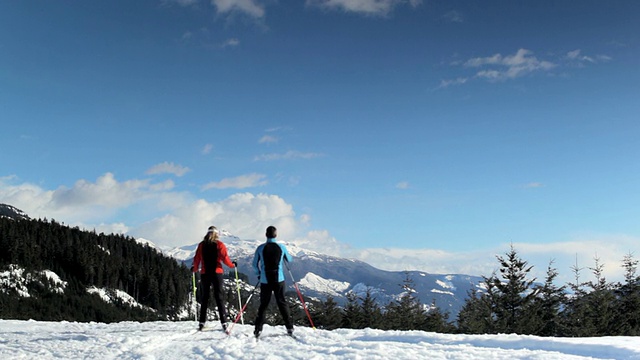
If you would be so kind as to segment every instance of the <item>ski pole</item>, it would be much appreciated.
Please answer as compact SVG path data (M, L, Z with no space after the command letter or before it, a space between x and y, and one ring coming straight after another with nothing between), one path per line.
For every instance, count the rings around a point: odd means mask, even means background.
M313 322L305 302L292 274L290 268L288 264L288 261L285 261L286 266L291 278L299 298L302 304L310 323L312 328L315 330L316 329Z
M236 262L235 270L235 274L237 290L239 306L239 309L242 309L242 304L240 290L240 285L238 275L237 264ZM244 326L244 320L241 312L241 322Z
M195 272L192 272L192 287L193 291L192 296L192 307L194 310L194 318L197 323L197 315L198 317L197 310L197 306L195 306L195 304L196 298L195 300L196 294L196 285Z
M260 280L258 280L258 282L254 287L243 307L241 308L240 312L236 317L234 321L227 330L227 334L230 334L234 326L238 321L242 315L250 301L257 289L260 284Z

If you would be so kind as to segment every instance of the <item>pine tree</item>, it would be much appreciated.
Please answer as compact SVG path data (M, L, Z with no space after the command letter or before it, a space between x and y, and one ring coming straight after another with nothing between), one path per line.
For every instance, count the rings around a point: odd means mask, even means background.
M410 277L408 273L406 273L405 278L401 286L404 291L398 300L393 301L387 305L386 312L384 318L385 322L384 329L407 330L418 330L423 323L425 312L423 306L414 294L415 293L413 280Z
M531 305L538 291L531 287L536 278L528 279L528 275L533 266L529 266L527 262L521 259L512 245L510 251L506 253L506 257L497 256L501 266L500 271L502 279L493 278L493 284L499 292L495 311L496 319L498 326L498 331L510 333L527 333L525 321L530 317Z
M553 266L553 259L548 266L546 274L545 283L536 287L539 295L533 300L533 316L528 320L530 333L541 336L561 336L561 310L565 300L565 286L558 287L554 284L558 274L557 270Z
M484 319L491 316L491 310L485 311L482 305L482 295L479 295L477 289L473 289L468 292L467 297L462 307L457 316L457 322L458 332L468 334L476 334L487 333L486 328L484 323Z
M333 330L339 328L342 324L342 320L343 316L342 311L338 306L333 297L334 296L329 295L318 307L317 312L313 315L314 321L317 327L329 330Z
M616 313L614 322L616 325L615 333L611 335L636 336L640 335L640 278L637 274L638 260L634 259L633 255L630 253L623 258L623 267L625 270L625 282L617 284L615 291L616 298L615 305Z
M614 295L611 284L607 282L603 274L604 270L604 266L596 256L594 268L590 268L596 280L588 282L587 285L592 291L586 296L588 309L588 318L596 332L592 335L601 336L611 335L613 326L614 314L613 306L614 304Z
M455 328L449 321L449 312L442 312L440 308L436 304L435 299L426 312L424 317L423 322L420 327L421 330L442 333L450 333L454 332Z
M562 313L563 320L564 336L592 336L596 331L591 327L591 323L588 319L587 304L586 298L587 292L585 289L586 283L581 281L581 272L585 269L578 266L577 256L576 262L571 268L574 275L574 281L568 284L571 294L568 295L565 309Z
M343 328L347 328L354 329L359 328L361 315L360 307L357 301L358 299L356 293L350 292L346 294L347 302L343 310L342 325Z
M372 288L368 286L366 291L365 296L360 298L361 303L360 306L360 314L361 318L358 325L358 328L379 328L381 324L382 318L382 312L380 308L372 294Z

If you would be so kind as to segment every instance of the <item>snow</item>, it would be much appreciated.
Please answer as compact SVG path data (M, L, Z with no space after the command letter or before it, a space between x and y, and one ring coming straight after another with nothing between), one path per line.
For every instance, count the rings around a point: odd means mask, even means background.
M376 295L385 293L382 289L381 289L369 286L363 283L359 283L355 285L354 285L350 292L351 292L361 297L366 295L367 291L369 291L371 295L375 297Z
M64 289L66 288L68 283L67 282L62 280L57 274L52 271L48 270L44 270L43 269L42 274L50 280L54 285L53 291L61 294L64 293Z
M147 239L143 238L138 238L137 237L136 242L144 246L148 246L155 249L159 251L161 251L161 249L153 242Z
M450 282L445 282L440 280L436 280L436 283L440 286L444 288L450 289L454 289L455 291L456 287Z
M96 294L102 298L106 302L113 303L119 299L124 303L129 305L133 307L137 307L142 308L153 311L153 309L140 304L132 297L127 293L121 290L117 289L112 289L98 288L94 286L87 288L87 292L92 294Z
M306 276L299 281L299 285L306 288L311 289L325 293L335 297L342 295L339 293L346 291L350 285L350 283L329 279L325 279L313 273L309 272Z
M296 328L297 340L287 337L283 326L265 326L261 340L256 342L252 336L252 325L234 325L230 337L221 332L219 322L210 322L211 331L196 332L196 323L192 321L178 322L127 322L107 324L100 323L50 322L12 320L0 320L0 359L84 359L88 358L157 360L166 359L406 359L501 359L509 360L598 359L640 359L640 342L637 337L559 338L514 335L455 335L416 331L387 331L368 329L361 330L341 329L330 331L300 327Z
M440 290L436 289L431 289L430 291L433 293L437 293L449 295L454 296L455 294L453 292Z
M98 248L105 252L106 254L110 255L110 251L106 248L100 245L98 245Z
M40 278L45 277L54 284L50 289L55 292L59 293L63 293L67 285L67 282L63 281L58 275L51 271L47 270L32 272L27 272L26 270L15 264L10 264L7 271L0 271L0 291L6 292L13 290L17 292L19 296L27 298L31 296L28 289L28 285L33 282L37 282L41 284Z
M16 291L19 295L19 296L27 298L31 296L27 288L27 283L31 281L31 275L23 276L25 270L14 264L11 264L8 271L4 271L0 272L0 291L8 292L10 288Z
M229 256L233 259L240 257L253 256L256 249L264 240L261 241L257 240L243 240L231 234L222 228L220 235L220 239L226 246L229 252ZM181 261L185 261L193 258L195 254L198 245L201 239L192 244L176 248L171 248L163 249L157 246L155 247L161 250L166 255ZM150 241L140 237L137 241Z

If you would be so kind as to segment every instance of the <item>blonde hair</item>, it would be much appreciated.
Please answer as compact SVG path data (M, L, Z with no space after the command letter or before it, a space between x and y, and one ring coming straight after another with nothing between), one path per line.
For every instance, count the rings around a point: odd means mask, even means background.
M219 241L219 237L217 228L215 226L211 226L208 228L208 232L205 235L203 239L204 241L215 242Z

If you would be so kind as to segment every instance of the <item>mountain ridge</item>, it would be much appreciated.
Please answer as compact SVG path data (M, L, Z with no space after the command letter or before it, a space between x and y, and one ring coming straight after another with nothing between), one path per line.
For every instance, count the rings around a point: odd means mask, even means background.
M483 277L461 274L433 274L416 270L394 271L383 270L360 260L343 258L305 249L292 242L278 241L285 246L294 258L286 272L286 281L290 285L292 278L297 282L302 294L322 301L331 295L337 303L343 305L347 302L347 294L351 292L362 298L368 290L379 305L384 306L400 297L406 291L401 287L408 278L411 282L414 294L427 308L433 304L455 316L462 306L470 291L475 290L482 291ZM257 282L257 276L253 273L252 262L255 249L265 241L240 239L227 231L221 230L221 240L227 247L230 257L238 262L239 271L248 275L250 284ZM163 250L165 254L191 266L198 243Z
M29 217L26 213L21 210L16 208L16 207L6 204L0 203L0 217L7 217L16 220L25 219L29 219Z

